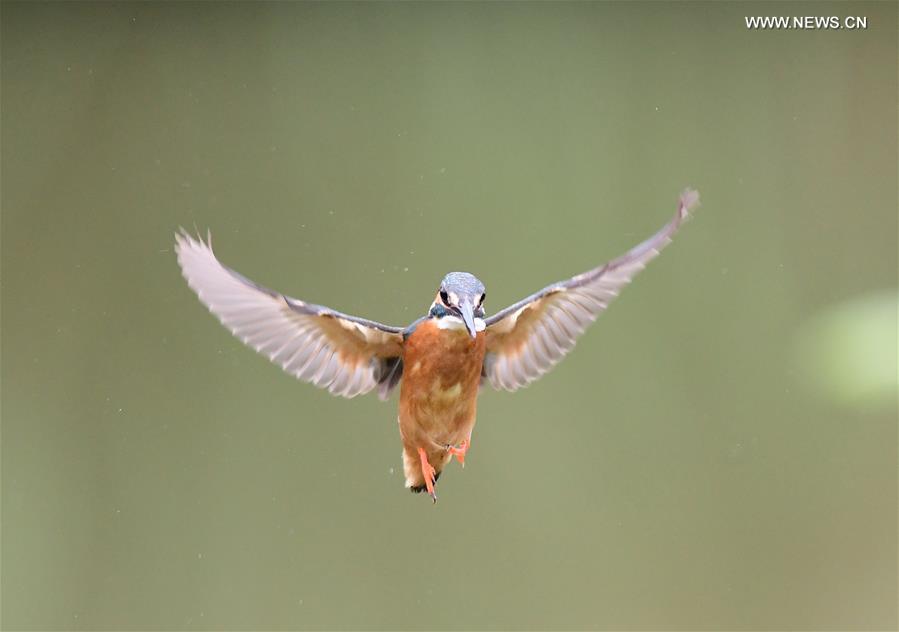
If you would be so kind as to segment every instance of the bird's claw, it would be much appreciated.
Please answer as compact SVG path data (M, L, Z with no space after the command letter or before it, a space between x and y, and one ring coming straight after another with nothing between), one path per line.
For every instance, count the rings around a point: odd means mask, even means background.
M455 457L460 464L464 469L466 454L470 445L468 439L462 441L458 447L451 445L447 445L445 450Z
M437 499L435 490L436 472L433 466L429 463L426 452L423 447L418 449L421 465L422 474L428 494L429 494L435 504Z

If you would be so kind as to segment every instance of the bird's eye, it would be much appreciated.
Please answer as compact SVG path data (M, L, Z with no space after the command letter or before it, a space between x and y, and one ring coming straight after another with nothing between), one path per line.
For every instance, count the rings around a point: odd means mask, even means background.
M484 302L486 297L486 293L482 293L478 304L479 306L483 304Z
M441 299L443 303L448 305L449 303L448 294L446 290L440 290L439 294Z

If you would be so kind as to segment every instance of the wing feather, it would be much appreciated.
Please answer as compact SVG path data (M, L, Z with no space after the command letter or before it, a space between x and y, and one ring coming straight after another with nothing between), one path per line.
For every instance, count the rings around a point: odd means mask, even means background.
M482 373L494 388L514 391L539 378L571 350L578 338L640 270L659 254L699 202L698 192L688 189L681 195L675 217L654 235L619 258L565 281L550 285L486 319L487 350Z
M351 397L371 391L387 377L393 386L401 379L396 374L398 365L401 376L402 329L341 313L322 306L310 304L281 294L259 285L219 262L214 255L210 240L197 239L183 231L176 235L176 254L183 274L189 285L208 308L235 336L282 367L288 373L340 396ZM391 389L382 386L379 393L384 399Z

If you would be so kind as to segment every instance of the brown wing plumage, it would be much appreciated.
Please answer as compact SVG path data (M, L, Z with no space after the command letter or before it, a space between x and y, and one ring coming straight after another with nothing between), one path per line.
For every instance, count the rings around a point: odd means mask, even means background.
M567 280L549 286L486 319L487 352L484 363L484 375L494 388L514 391L539 378L561 359L574 345L577 338L599 315L618 294L620 290L666 246L692 209L698 205L699 196L696 191L688 189L681 195L676 214L672 220L654 235L622 256L596 268Z
M176 235L176 254L185 279L206 306L233 334L297 378L345 397L352 397L370 391L380 384L382 398L398 381L397 372L402 370L402 329L344 314L322 306L306 303L260 286L220 263L214 255L210 240L197 239L182 231Z

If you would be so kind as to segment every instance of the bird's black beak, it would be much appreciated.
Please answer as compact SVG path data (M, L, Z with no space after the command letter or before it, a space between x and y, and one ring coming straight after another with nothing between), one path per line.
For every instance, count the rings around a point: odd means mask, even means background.
M477 338L477 333L474 321L474 309L470 299L464 298L459 305L459 311L463 321L472 339Z

